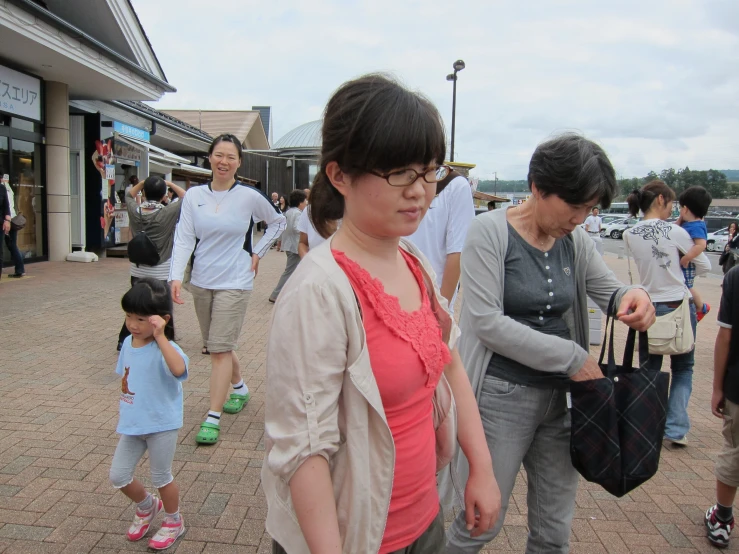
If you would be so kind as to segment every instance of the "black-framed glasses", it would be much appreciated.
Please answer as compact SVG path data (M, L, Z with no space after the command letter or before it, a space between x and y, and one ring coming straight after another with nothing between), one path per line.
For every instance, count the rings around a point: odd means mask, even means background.
M451 171L450 167L443 165L433 168L429 168L419 172L411 168L391 172L383 174L375 171L367 171L371 174L385 179L391 186L398 187L404 187L409 186L416 182L419 178L423 178L426 183L433 184L446 178Z

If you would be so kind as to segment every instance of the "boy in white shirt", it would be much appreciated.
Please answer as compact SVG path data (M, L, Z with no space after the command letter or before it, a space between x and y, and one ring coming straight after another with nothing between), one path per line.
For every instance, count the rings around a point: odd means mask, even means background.
M475 211L471 188L467 179L456 171L452 171L445 179L437 183L437 194L415 233L408 238L429 260L436 274L436 283L442 294L449 302L452 311L460 276L460 259L469 226L475 216Z

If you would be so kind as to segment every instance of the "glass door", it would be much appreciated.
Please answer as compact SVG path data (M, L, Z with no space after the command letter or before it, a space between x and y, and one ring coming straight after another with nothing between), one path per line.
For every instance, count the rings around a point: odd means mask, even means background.
M42 145L12 138L10 184L14 194L14 201L16 212L24 215L27 221L26 226L18 232L17 246L24 258L31 258L43 256L43 211L44 193L41 176L41 151Z

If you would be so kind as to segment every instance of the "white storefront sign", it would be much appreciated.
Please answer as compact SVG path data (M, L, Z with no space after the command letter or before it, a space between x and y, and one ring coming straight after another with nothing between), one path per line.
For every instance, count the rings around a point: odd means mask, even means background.
M38 79L0 65L0 111L39 121L41 121L41 81Z

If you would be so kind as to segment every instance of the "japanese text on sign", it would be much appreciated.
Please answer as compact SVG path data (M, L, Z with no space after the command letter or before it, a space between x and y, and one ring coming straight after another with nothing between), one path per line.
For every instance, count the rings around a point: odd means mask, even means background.
M29 118L37 121L41 121L41 84L40 80L0 65L0 110L11 114Z

